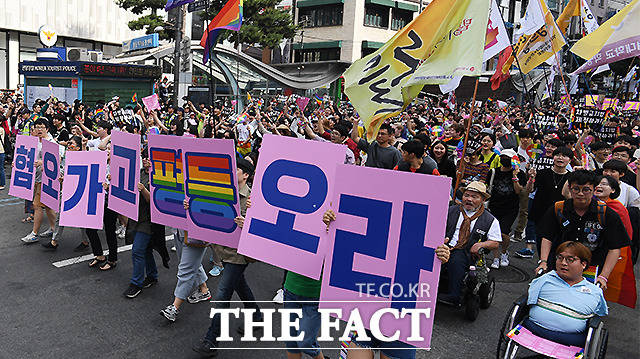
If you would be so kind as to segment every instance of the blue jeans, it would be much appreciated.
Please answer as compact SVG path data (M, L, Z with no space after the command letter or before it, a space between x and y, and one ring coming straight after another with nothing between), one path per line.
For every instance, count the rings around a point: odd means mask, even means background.
M525 229L525 233L526 243L528 244L532 244L536 243L536 234L535 223L531 218L531 210L533 202L533 198L529 200L528 208L529 218L526 225Z
M145 277L145 271L147 277L154 279L158 279L158 273L155 261L153 256L152 249L149 245L151 238L150 234L139 232L135 232L134 237L132 251L133 272L131 280L131 283L139 287L141 287Z
M451 251L449 261L443 266L447 269L448 276L449 294L456 299L461 299L463 281L470 264L470 253L468 253L466 249L456 249Z
M318 298L305 297L294 294L285 289L284 292L284 309L302 309L302 316L299 321L299 331L290 326L290 336L294 337L299 335L299 333L304 332L302 341L293 342L292 340L285 343L288 353L304 353L312 357L316 357L320 352L319 345L317 338L321 324L321 317L318 311ZM316 302L301 303L295 301L313 301L314 299Z
M409 344L400 341L386 342L381 341L375 338L369 330L366 330L366 335L370 337L372 341L358 341L355 337L351 340L357 346L373 350L380 350L380 352L389 358L394 359L415 359L416 351L415 347Z
M0 187L4 187L6 184L6 177L4 163L5 165L5 153L0 153Z
M262 320L262 316L259 312L260 308L255 302L255 298L244 276L244 272L248 264L238 264L223 262L224 269L220 278L216 294L214 298L215 309L225 309L230 308L230 301L235 291L243 302L245 308L251 308L256 309L254 316L254 321ZM205 337L205 339L213 343L216 342L216 338L220 336L220 328L221 326L219 314L215 314L212 318L211 324Z
M523 326L531 331L535 335L560 344L571 346L575 346L583 348L585 344L586 338L586 333L567 333L555 331L550 330L538 325L532 321L528 318L526 318L523 323Z

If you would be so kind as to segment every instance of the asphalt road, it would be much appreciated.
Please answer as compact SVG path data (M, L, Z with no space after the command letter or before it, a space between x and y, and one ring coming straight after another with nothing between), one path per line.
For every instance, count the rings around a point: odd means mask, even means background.
M208 328L210 303L184 304L177 322L170 324L159 314L160 310L172 302L176 276L177 260L172 252L171 269L160 268L159 284L143 291L136 299L126 299L121 294L127 287L132 268L130 251L121 252L116 270L104 273L88 268L88 260L57 268L52 263L88 254L72 252L80 240L80 229L66 229L61 246L56 252L46 252L37 244L25 246L19 239L30 231L32 225L20 223L23 216L23 201L8 197L6 188L0 194L0 306L0 358L194 358L190 348L192 342L203 336ZM498 281L494 302L490 308L481 312L477 321L470 323L464 320L461 311L439 305L436 310L431 352L420 350L417 358L494 358L498 335L504 317L513 300L525 292L534 266L533 261L513 259L511 266L496 273ZM610 332L608 358L637 358L640 351L639 311L611 303L607 326ZM249 266L246 276L258 300L270 300L281 284L282 270L258 262ZM218 358L285 358L284 350L222 350ZM236 342L223 344L222 348L234 346L245 347L264 345ZM331 358L338 357L338 349L325 350L325 354ZM216 287L217 278L209 278L208 285L213 291ZM519 249L523 244L515 242L514 249ZM207 260L206 269L211 268Z

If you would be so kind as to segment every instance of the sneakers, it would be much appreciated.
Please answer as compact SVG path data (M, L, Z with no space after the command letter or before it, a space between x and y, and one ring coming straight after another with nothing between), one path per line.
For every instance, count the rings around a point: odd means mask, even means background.
M50 242L52 241L47 241L46 243L42 243L42 246L47 250L54 251L58 249L59 245L59 244L54 245Z
M500 267L506 267L510 264L509 263L508 253L502 253L500 256L500 261L499 263ZM494 261L495 263L495 258Z
M493 269L498 269L500 266L500 259L498 258L494 258L492 264L489 266Z
M130 283L128 288L127 289L123 294L125 297L130 298L135 298L141 292L142 288L132 283Z
M511 233L510 236L510 240L516 242L522 242L524 238L523 237L523 233Z
M38 242L38 237L36 233L30 232L29 234L22 238L21 237L21 241L25 244L30 244Z
M214 266L209 272L210 275L212 276L216 276L220 275L220 274L223 269L223 267L218 266Z
M278 290L272 301L278 304L283 304L284 296L284 292L282 288L280 289L278 289Z
M534 254L534 251L528 248L523 248L515 253L515 256L521 258L533 258Z
M172 304L161 310L161 314L168 320L175 323L179 310Z
M206 301L211 299L211 294L209 290L208 289L206 293L202 293L200 290L196 290L195 292L190 295L189 295L187 299L189 303L194 304L202 301Z
M83 242L82 241L79 245L74 248L74 252L82 252L86 251L89 247L89 244L87 244Z
M142 284L142 288L148 288L158 283L158 281L159 280L148 277L146 277L143 282Z
M126 228L124 226L120 225L117 229L115 233L119 239L124 239L125 237L126 232Z
M52 237L53 235L53 231L50 227L48 230L40 234L39 233L39 237Z
M175 246L173 246L169 249L173 252L176 252L177 251Z
M192 346L192 350L200 355L201 358L212 358L216 357L218 353L217 350L217 345L205 339L201 339L200 341Z

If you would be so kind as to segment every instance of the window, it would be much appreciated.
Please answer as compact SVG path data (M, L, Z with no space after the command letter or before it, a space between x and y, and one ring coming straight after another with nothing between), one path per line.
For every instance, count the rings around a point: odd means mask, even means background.
M19 62L26 61L36 61L36 49L41 47L39 40L37 36L33 35L20 34L19 39Z
M397 9L393 9L392 15L391 30L397 30L401 29L413 20L413 12L408 10Z
M362 48L361 57L364 57L377 51L377 49L375 48Z
M102 49L103 53L103 57L105 60L113 57L117 55L121 52L122 48L121 46L110 45L108 44L103 44Z
M305 7L299 9L298 22L302 27L312 27L335 26L343 25L343 4L334 4L332 5L327 5L320 7Z
M389 7L382 6L377 4L365 4L365 10L364 25L367 26L382 28L387 29L389 25Z
M64 44L65 42L65 47L69 48L73 47L78 48L84 48L89 50L93 50L93 43L91 42L83 41L79 41L75 40L65 39Z
M312 62L325 61L340 60L340 48L324 48L322 49L306 49L295 50L295 62Z

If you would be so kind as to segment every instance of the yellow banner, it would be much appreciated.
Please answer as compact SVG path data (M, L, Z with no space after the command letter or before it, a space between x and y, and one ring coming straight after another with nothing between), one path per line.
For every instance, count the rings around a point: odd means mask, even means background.
M345 82L345 92L365 124L367 140L373 139L384 120L397 115L407 106L420 91L424 84L441 84L449 82L454 76L471 75L479 75L481 70L486 31L491 0L433 0L423 12L404 28L399 31L377 51L353 63L343 75Z
M566 6L563 11L559 16L556 22L560 31L564 34L566 34L567 29L571 21L572 17L581 15L581 0L570 0Z

